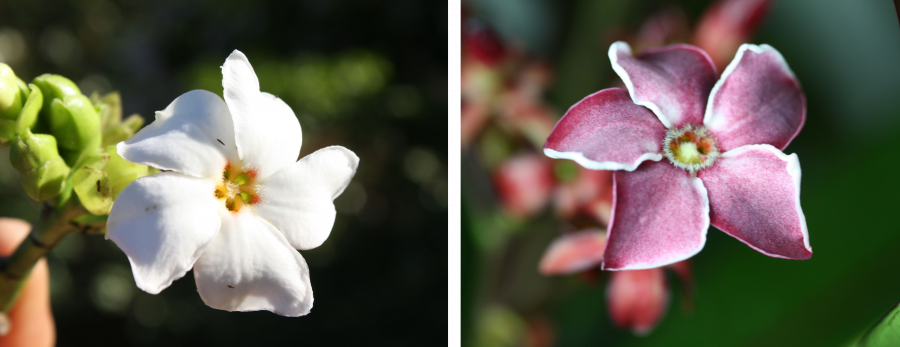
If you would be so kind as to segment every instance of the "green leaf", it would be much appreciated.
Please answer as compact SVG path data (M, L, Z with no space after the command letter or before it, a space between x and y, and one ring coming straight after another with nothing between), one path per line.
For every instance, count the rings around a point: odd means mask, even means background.
M898 305L873 326L869 331L864 334L857 344L857 346L862 347L900 346L900 303Z

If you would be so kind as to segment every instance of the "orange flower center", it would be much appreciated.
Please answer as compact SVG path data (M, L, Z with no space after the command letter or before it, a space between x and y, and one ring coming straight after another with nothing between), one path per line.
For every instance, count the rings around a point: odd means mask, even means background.
M245 171L238 167L229 163L224 168L221 183L217 185L214 193L216 198L221 201L226 208L230 211L235 212L239 211L243 206L255 204L259 201L259 191L257 183L255 170L249 170Z

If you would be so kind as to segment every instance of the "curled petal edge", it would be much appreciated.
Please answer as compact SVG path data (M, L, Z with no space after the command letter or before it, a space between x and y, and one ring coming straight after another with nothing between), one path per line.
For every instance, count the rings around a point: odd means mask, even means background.
M633 56L631 48L629 44L623 41L616 41L610 47L608 53L612 68L622 80L626 87L633 102L638 105L646 107L652 111L657 118L667 129L673 126L672 122L663 114L658 105L650 101L637 101L634 92L635 88L630 76L626 70L618 63L618 57L617 52L620 47L624 49L628 54ZM714 67L715 65L707 53L701 49L696 48L710 63ZM680 45L684 46L692 47L688 45Z
M619 170L632 171L636 170L639 165L645 161L649 160L654 161L659 161L663 158L661 154L657 153L643 153L632 165L608 161L600 162L589 159L580 152L561 152L548 148L544 148L544 154L548 157L556 159L569 159L588 169L595 170Z
M767 44L756 45L744 43L740 46L734 58L725 69L719 79L713 87L710 93L704 115L703 124L709 127L713 117L712 111L713 107L713 103L718 92L728 78L738 66L745 52L749 50L754 53L759 54L767 52L772 52L784 69L793 79L799 86L799 81L796 77L796 74L793 72L780 52L773 47ZM789 143L797 136L802 129L805 122L805 110L799 126L788 142Z

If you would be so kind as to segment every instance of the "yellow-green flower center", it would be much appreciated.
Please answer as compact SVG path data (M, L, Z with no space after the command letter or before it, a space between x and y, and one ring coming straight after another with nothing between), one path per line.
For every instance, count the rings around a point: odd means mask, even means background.
M245 172L229 163L223 171L222 180L215 190L215 197L222 202L229 211L236 212L240 210L243 206L257 203L259 201L258 188L256 182L256 171L250 170Z
M669 129L663 142L663 151L665 156L671 163L677 167L687 170L692 174L713 164L716 159L720 156L715 140L703 126L694 126L689 124L679 128L673 128Z

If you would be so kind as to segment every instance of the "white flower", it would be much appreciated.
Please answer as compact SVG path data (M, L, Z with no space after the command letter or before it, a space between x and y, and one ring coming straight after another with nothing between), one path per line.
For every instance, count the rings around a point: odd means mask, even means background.
M171 171L136 179L117 197L108 218L107 234L128 256L137 286L148 293L157 294L193 267L197 289L204 302L211 307L231 311L267 310L285 316L306 315L312 307L313 295L306 262L295 249L312 249L322 244L329 235L335 219L334 199L341 194L355 173L359 160L353 152L339 146L323 148L297 161L301 145L301 127L290 107L277 97L260 91L256 74L244 54L235 49L222 67L225 101L209 91L195 90L179 96L163 111L157 112L155 121L118 146L118 153L129 161Z

